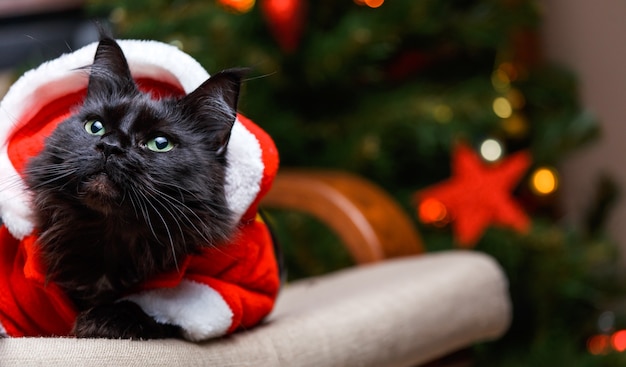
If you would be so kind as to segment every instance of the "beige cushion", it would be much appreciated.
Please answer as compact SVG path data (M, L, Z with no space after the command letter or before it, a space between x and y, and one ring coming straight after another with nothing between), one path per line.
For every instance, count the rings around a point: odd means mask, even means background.
M275 310L262 326L221 339L199 344L175 340L147 341L107 340L79 340L63 338L22 338L0 340L0 366L141 366L409 366L426 362L477 342L499 337L507 330L510 321L511 311L507 282L500 268L489 256L475 252L451 251L394 260L352 268L321 277L293 283L284 287Z

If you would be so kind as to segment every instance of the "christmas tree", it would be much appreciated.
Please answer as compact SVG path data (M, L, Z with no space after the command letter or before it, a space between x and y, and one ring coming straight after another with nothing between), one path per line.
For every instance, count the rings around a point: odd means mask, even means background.
M174 44L193 56L211 72L234 66L250 66L253 70L245 86L240 108L273 136L281 154L281 166L338 168L356 172L380 184L397 198L413 215L429 251L466 247L491 254L502 264L509 278L515 313L511 331L501 340L476 347L477 365L538 366L610 366L626 360L623 332L626 321L616 302L623 288L616 274L616 247L603 233L604 220L617 193L610 178L598 178L598 197L590 199L585 228L573 228L563 221L559 208L559 163L572 151L593 140L599 134L594 118L579 105L574 75L542 59L536 34L541 21L539 5L532 0L392 0L322 0L314 2L305 0L160 0L91 0L90 9L94 14L107 16L119 37L155 39ZM319 232L316 224L297 219L301 226L297 249L282 241L290 258L297 266L317 273L347 260L332 246L322 251L327 233L314 238L321 264L310 264L311 250L300 243Z

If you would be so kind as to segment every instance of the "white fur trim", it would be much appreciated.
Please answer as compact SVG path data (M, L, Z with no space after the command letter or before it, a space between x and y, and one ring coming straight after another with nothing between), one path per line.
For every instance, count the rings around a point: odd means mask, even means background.
M0 147L0 215L11 234L16 238L21 239L32 232L34 227L33 223L30 219L31 212L30 205L24 203L30 203L30 196L21 178L14 168L9 159L7 151L7 145Z
M178 325L183 329L184 336L187 340L199 341L224 335L232 325L233 312L220 294L209 286L184 279L177 287L152 290L124 298L136 303L150 316L160 323Z
M75 51L45 63L26 73L14 83L0 104L0 176L0 214L12 235L19 239L32 232L33 228L30 200L23 183L14 178L19 177L8 156L6 148L10 133L17 127L34 116L44 105L52 100L85 88L87 81L87 72L76 69L92 64L97 44L93 43ZM210 76L208 72L192 57L170 45L154 41L126 40L118 40L128 62L134 78L148 78L165 81L182 87L187 94L193 91ZM237 120L232 133L227 157L231 163L226 174L227 185L226 189L228 203L237 220L242 216L258 194L264 167L261 157L259 144L255 137Z
M225 192L229 207L234 213L238 221L259 193L264 170L264 165L262 159L262 150L259 142L253 134L249 131L237 120L233 127L227 153L228 168L226 176L226 181Z

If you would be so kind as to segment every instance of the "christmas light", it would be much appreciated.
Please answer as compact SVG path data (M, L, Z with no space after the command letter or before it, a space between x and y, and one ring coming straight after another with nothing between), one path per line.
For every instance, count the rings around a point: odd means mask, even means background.
M523 137L527 134L528 130L528 122L522 115L518 113L514 113L512 116L506 119L503 119L501 123L504 130L508 135L515 138L519 138Z
M626 330L619 330L612 334L610 338L611 345L615 351L622 352L626 351Z
M373 8L377 8L381 6L384 2L384 0L352 0L358 5L364 6L363 5Z
M255 0L220 0L220 3L228 8L233 10L239 13L245 13L251 10L255 4Z
M510 85L510 80L508 76L503 70L499 69L498 69L493 72L492 77L492 84L495 89L499 91L505 91L509 89Z
M519 109L523 108L526 103L526 100L523 94L517 89L512 88L506 93L506 97L509 102L514 109Z
M510 102L504 97L497 97L493 102L493 103L492 107L495 114L499 117L505 119L510 117L511 116L513 111Z
M621 353L626 351L626 330L618 330L613 333L606 333L593 335L587 339L587 350L594 355L604 355L612 351Z
M170 41L169 40L169 44L176 47L177 48L181 50L185 49L184 48L184 45L182 41L177 39L175 39Z
M503 149L501 143L494 139L487 139L480 145L480 153L483 158L488 161L493 162L497 161L502 157L503 153Z
M603 311L598 318L597 324L598 328L599 331L606 334L611 332L614 329L615 325L615 316L614 312L610 311Z
M362 141L362 145L361 149L364 156L372 159L378 157L380 153L380 146L381 144L379 136L373 134L365 137Z
M590 353L594 355L600 355L605 354L608 352L610 345L610 339L608 335L601 334L597 334L590 337L587 341L587 348Z
M448 223L448 213L446 208L444 204L440 201L436 199L432 198L427 198L421 202L418 209L418 214L419 218L422 222L426 224L430 224L438 226L442 226Z
M121 7L115 7L111 12L109 16L109 20L113 23L115 24L122 23L126 18L127 14L125 9Z
M503 63L499 65L498 69L506 74L509 81L514 81L518 79L519 75L518 69L517 68L513 63L509 62L503 62Z
M531 177L530 184L531 182L531 188L536 194L541 195L548 195L556 191L558 184L558 180L557 175L555 170L546 167L542 167L535 170Z
M364 1L366 5L372 8L377 8L381 6L384 2L384 0L366 0Z

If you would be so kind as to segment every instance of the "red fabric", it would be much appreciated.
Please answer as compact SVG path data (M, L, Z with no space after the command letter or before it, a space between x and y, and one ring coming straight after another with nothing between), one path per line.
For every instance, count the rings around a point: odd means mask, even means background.
M60 289L52 283L45 284L39 264L33 256L35 248L34 243L35 239L32 235L21 241L14 239L3 225L0 229L0 290L0 322L5 329L8 335L16 337L25 336L39 336L66 335L70 332L76 313L71 303Z
M31 120L24 123L10 136L8 143L8 154L11 161L17 172L22 174L28 160L39 153L43 148L45 137L49 136L59 123L69 117L72 107L82 102L85 95L85 90L74 94L67 95L52 102L42 107L40 110Z

